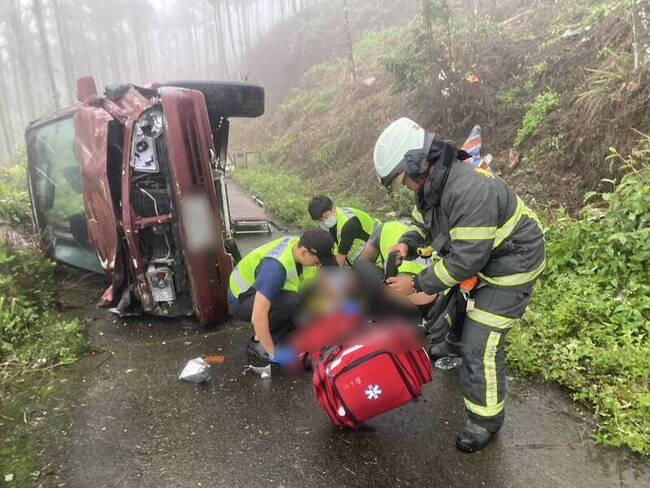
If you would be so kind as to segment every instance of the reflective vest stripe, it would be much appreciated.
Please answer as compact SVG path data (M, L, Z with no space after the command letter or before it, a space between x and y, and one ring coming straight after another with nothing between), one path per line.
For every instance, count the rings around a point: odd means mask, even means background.
M511 327L515 320L515 319L498 315L477 308L475 308L467 312L467 317L476 322L497 329L506 329Z
M496 235L496 227L456 227L451 229L449 233L452 240L487 240L494 239Z
M488 409L493 408L498 404L498 386L496 372L496 354L501 335L499 332L490 332L486 345L484 356L484 373L486 386L485 397L485 402Z
M539 267L529 272L519 273L495 277L489 277L482 273L478 274L481 279L490 284L497 286L509 287L510 286L518 286L526 284L532 281L540 275L545 267L546 261L545 258Z
M252 285L247 282L236 267L232 272L230 279L231 286L230 284L231 291L235 297L252 286ZM233 280L235 286L232 286Z
M299 237L283 237L257 248L247 255L240 261L231 274L229 280L229 287L232 294L237 299L240 294L250 289L254 285L256 271L262 260L268 257L277 260L284 268L286 275L283 290L290 291L298 291L301 281L301 277L299 277L293 255L293 249L299 240Z
M433 270L436 276L442 283L448 287L452 287L459 283L459 280L457 280L450 275L444 263L444 260L440 260L435 263Z
M341 233L344 226L348 220L354 217L358 218L361 224L362 229L370 236L378 222L365 212L357 209L346 207L336 207L337 213L337 230L336 228L337 242L335 248L335 252L338 253L338 245L341 240ZM351 263L356 260L363 250L366 241L355 239L347 256L347 260Z

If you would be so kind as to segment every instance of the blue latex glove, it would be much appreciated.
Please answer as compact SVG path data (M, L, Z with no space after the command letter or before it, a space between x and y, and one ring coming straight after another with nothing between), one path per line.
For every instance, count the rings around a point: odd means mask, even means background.
M276 346L274 350L274 356L270 358L270 362L277 364L281 366L289 366L295 364L298 360L298 355L294 349L288 346Z

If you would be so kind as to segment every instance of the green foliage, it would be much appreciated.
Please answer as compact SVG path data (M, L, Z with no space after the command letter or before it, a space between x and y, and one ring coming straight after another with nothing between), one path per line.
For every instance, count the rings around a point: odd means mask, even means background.
M315 171L322 171L323 167L332 170L331 166L335 159L339 141L335 138L330 137L326 137L313 149L310 155L310 159L312 160Z
M500 103L504 105L509 107L513 107L517 105L517 89L513 88L505 90L499 91L496 95L496 100Z
M612 193L589 193L585 199L592 202L586 206L578 220L571 219L562 212L558 212L547 233L547 267L534 292L534 299L522 323L512 331L509 349L509 363L519 374L535 374L568 387L576 399L594 406L599 429L595 438L600 442L617 446L626 445L637 452L650 456L650 257L650 151L650 139L636 154L635 159L624 159L629 171Z
M534 101L530 103L524 116L521 128L519 129L514 143L515 147L520 147L526 138L534 134L545 121L550 113L559 106L560 102L558 94L552 90L547 90L536 97Z
M282 222L302 230L316 225L311 219L307 210L309 200L316 194L327 194L338 206L350 206L363 209L369 209L369 202L361 196L354 194L350 194L347 188L335 188L331 187L323 189L316 188L305 180L267 165L258 165L247 168L238 169L233 173L234 180L250 193L263 201L267 210L276 218Z
M286 111L301 114L318 115L326 112L332 108L334 97L334 90L331 89L327 90L320 90L298 91L282 105L282 109Z
M75 320L71 321L63 320L53 312L55 289L53 274L53 263L43 257L38 251L32 249L16 250L0 240L0 361L14 364L20 367L37 361L41 364L73 362L86 346L80 323Z
M416 97L411 101L415 104L430 102L432 87L438 96L443 92L448 92L454 85L449 78L454 71L454 39L466 26L464 19L452 14L448 0L427 0L422 2L419 14L401 35L406 41L394 47L393 52L381 58L380 62L385 69L393 75L393 91L415 93ZM446 77L439 76L444 72Z
M531 93L535 87L535 83L532 79L528 79L519 86L514 87L504 90L499 91L496 95L496 100L503 105L507 107L513 108L518 106L520 99Z
M23 228L28 227L31 223L30 199L27 187L26 160L24 155L22 155L5 165L0 165L0 224L4 223Z
M407 33L406 27L396 27L391 29L381 30L371 30L366 32L355 44L353 48L354 57L356 62L361 64L367 62L374 52L380 52L385 55L393 50L398 40Z
M425 84L427 77L427 64L426 55L423 50L414 50L411 45L399 46L392 55L388 55L381 58L380 62L385 69L393 75L393 83L392 87L394 92L413 92L419 89Z
M307 212L308 200L316 193L309 184L297 177L289 174L269 165L258 165L247 168L238 169L234 173L234 179L250 193L263 201L267 210L282 222L302 229L314 226Z
M584 27L596 25L621 8L630 6L630 0L616 0L608 2L599 3L586 7L585 13L581 23Z
M278 137L277 137L263 155L266 162L272 164L282 164L288 161L292 150L296 140L296 136L292 132L288 131Z
M86 345L79 322L63 320L53 312L55 298L54 265L37 250L31 247L16 249L0 238L0 362L20 368L38 361L39 365L54 363L68 363L74 361ZM9 165L0 167L0 220L19 228L27 228L31 222L30 203L27 189L26 164L23 157ZM0 374L0 385L7 372L6 367Z
M548 67L548 66L545 60L534 65L530 68L530 72L531 76L536 77L540 76L547 71Z
M602 49L601 55L605 58L605 66L600 69L585 69L589 73L588 82L589 88L578 96L578 101L586 104L589 114L593 115L599 112L603 107L609 103L611 96L631 78L633 71L633 67L631 59L629 55L620 54L615 52L609 48Z

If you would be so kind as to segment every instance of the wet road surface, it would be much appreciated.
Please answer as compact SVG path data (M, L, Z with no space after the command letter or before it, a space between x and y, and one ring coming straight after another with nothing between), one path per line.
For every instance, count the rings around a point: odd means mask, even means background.
M309 373L296 377L275 376L267 380L242 372L246 364L245 347L251 333L249 325L234 322L214 331L206 331L191 320L161 320L148 317L115 320L104 311L89 306L86 310L95 317L88 331L96 347L100 350L77 389L69 428L60 434L54 452L57 476L68 487L366 487L370 486L493 487L650 487L649 463L623 450L595 447L589 438L591 427L562 392L525 381L510 381L506 424L496 440L483 451L470 455L457 452L453 441L465 422L458 382L458 370L434 370L433 382L426 386L421 400L369 422L374 431L345 431L333 427L314 401ZM211 368L211 379L204 385L194 385L177 380L185 361L206 354L225 354L226 363ZM269 238L248 238L245 249Z

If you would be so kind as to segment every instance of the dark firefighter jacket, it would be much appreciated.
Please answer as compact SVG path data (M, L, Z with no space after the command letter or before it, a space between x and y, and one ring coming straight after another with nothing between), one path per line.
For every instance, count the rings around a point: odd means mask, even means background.
M440 159L433 167L428 177L424 189L417 195L417 208L423 216L425 237L416 232L409 232L399 241L408 244L410 257L414 256L417 248L431 245L441 259L417 275L415 279L415 289L431 294L447 289L477 274L483 282L500 287L520 286L531 282L544 270L545 255L543 234L536 217L510 187L499 178L490 172L459 161L454 158Z

